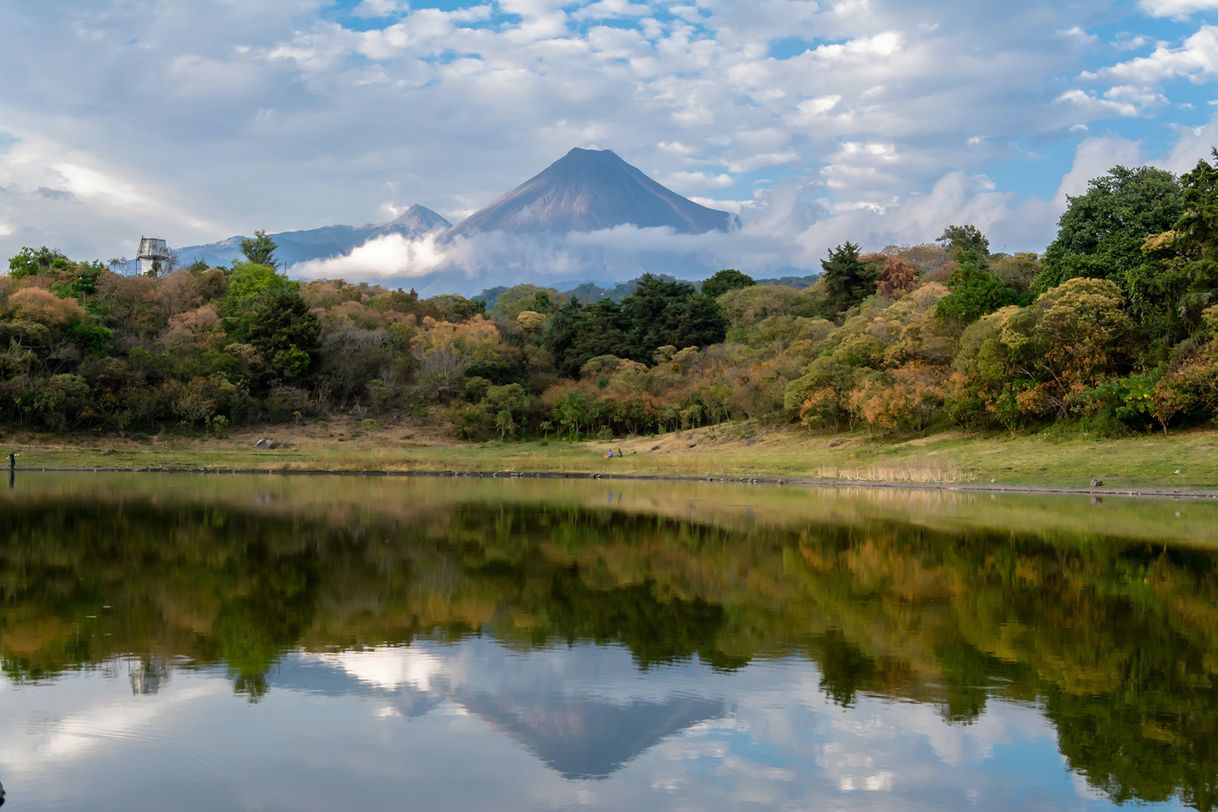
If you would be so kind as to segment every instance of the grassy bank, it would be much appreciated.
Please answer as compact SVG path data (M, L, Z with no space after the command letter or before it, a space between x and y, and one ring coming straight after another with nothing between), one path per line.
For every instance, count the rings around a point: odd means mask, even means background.
M167 436L138 440L109 437L6 436L1 443L18 451L20 467L113 468L156 467L269 469L547 471L578 473L638 473L674 475L815 478L855 481L978 484L1086 488L1094 477L1104 480L1105 488L1133 488L1218 490L1218 430L1120 438L979 435L950 432L898 442L877 440L860 434L812 435L797 429L735 424L664 435L597 442L551 441L460 443L414 426L365 427L357 423L333 421L294 427L275 427L218 438ZM272 437L281 447L261 450L253 445L260 436ZM622 458L605 459L605 450L611 447L625 452Z

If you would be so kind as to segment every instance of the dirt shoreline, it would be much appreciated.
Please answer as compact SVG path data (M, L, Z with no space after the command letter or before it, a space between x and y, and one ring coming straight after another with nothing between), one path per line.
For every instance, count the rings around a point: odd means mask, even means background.
M541 479L725 483L828 488L862 488L1020 494L1046 494L1192 500L1218 500L1218 491L1211 490L1122 487L1102 487L1075 488L1060 486L1007 485L978 483L923 482L797 477L668 474L660 473L615 473L543 471L427 470L288 468L252 468L153 466L130 467L41 467L17 468L15 473L128 473L312 476L346 476L424 478L466 478Z

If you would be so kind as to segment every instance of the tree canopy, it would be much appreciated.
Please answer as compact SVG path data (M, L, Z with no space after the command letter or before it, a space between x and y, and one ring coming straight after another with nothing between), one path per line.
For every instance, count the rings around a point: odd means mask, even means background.
M723 269L714 274L702 283L701 292L707 296L717 299L721 295L731 290L752 286L756 284L753 278L735 269Z
M256 230L253 238L246 238L241 240L240 245L241 252L245 257L247 262L272 267L276 266L275 252L277 248L275 241L262 230Z
M875 281L879 271L861 260L860 246L849 241L829 250L827 259L821 261L826 297L826 305L831 314L841 314L875 292Z
M1152 167L1131 168L1116 166L1109 173L1091 180L1084 194L1070 197L1066 208L1060 219L1057 238L1046 249L1043 269L1035 283L1035 290L1043 291L1073 278L1082 276L1113 280L1129 294L1128 277L1146 262L1142 247L1147 237L1169 230L1181 215L1183 203L1180 180L1170 172Z

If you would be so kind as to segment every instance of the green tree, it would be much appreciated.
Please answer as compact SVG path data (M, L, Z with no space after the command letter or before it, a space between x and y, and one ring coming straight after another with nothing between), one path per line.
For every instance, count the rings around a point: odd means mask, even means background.
M965 253L949 281L950 293L938 302L935 313L940 319L964 325L970 324L985 315L1008 305L1021 303L1022 296L980 264L972 253Z
M989 256L989 241L976 226L970 224L961 226L957 225L949 225L935 241L944 245L949 254L959 262L971 259L978 264L982 264Z
M272 267L276 266L275 252L277 248L275 241L262 230L257 230L254 237L242 239L240 245L242 253L250 263Z
M37 248L25 247L9 260L9 272L11 277L20 278L57 271L62 271L70 269L72 263L64 254L57 250L44 247Z
M756 284L753 278L735 269L724 269L717 272L702 283L701 292L707 296L716 299L724 293L733 290L752 286Z
M1171 172L1151 167L1129 168L1117 165L1106 175L1090 180L1086 194L1070 197L1067 207L1060 219L1058 235L1046 250L1042 270L1034 284L1034 290L1045 291L1075 276L1111 279L1129 293L1128 277L1148 261L1141 248L1148 237L1171 229L1183 213L1181 183Z
M622 301L622 313L628 326L628 340L623 357L648 363L659 346L671 345L681 348L692 346L702 347L723 340L728 324L715 300L699 292L690 284L646 274L639 279L634 292Z
M860 255L860 246L847 242L829 250L827 259L821 261L827 305L833 315L839 315L874 293L878 269L862 261Z
M1200 160L1195 168L1180 178L1182 190L1182 212L1171 230L1149 237L1141 247L1147 260L1128 273L1126 289L1134 312L1148 329L1149 335L1161 337L1163 346L1173 345L1198 329L1203 311L1218 301L1218 150L1214 150L1215 164Z
M259 353L265 367L265 381L280 380L298 382L307 380L314 370L320 349L320 323L296 290L280 289L264 297L253 311L248 335L249 341Z
M1195 168L1181 177L1183 211L1174 226L1185 246L1193 248L1208 261L1218 261L1218 147L1212 150L1213 164L1203 159L1199 160Z
M228 274L227 287L218 311L226 320L230 335L238 340L245 340L255 319L255 312L264 299L276 293L289 291L294 292L300 288L298 284L275 271L270 265L248 262L236 264Z
M528 310L541 313L550 313L554 308L554 303L561 301L561 295L557 290L528 284L522 284L503 290L495 299L491 310L497 318L506 322L513 322L521 312Z
M620 305L613 300L605 299L586 306L573 299L553 313L542 343L551 354L558 372L569 377L577 376L581 367L591 358L607 354L622 356L627 352L627 324Z

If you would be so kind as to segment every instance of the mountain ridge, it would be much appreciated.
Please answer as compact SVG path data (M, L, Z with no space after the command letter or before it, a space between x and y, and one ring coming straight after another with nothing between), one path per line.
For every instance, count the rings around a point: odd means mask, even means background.
M284 231L268 234L277 244L276 256L283 265L288 267L300 262L345 254L373 238L393 234L414 238L452 228L452 223L436 212L419 204L414 204L391 222L358 226L344 225L331 225L308 229ZM187 265L200 260L210 265L223 267L242 257L240 245L246 235L236 235L216 242L174 249L180 265Z

